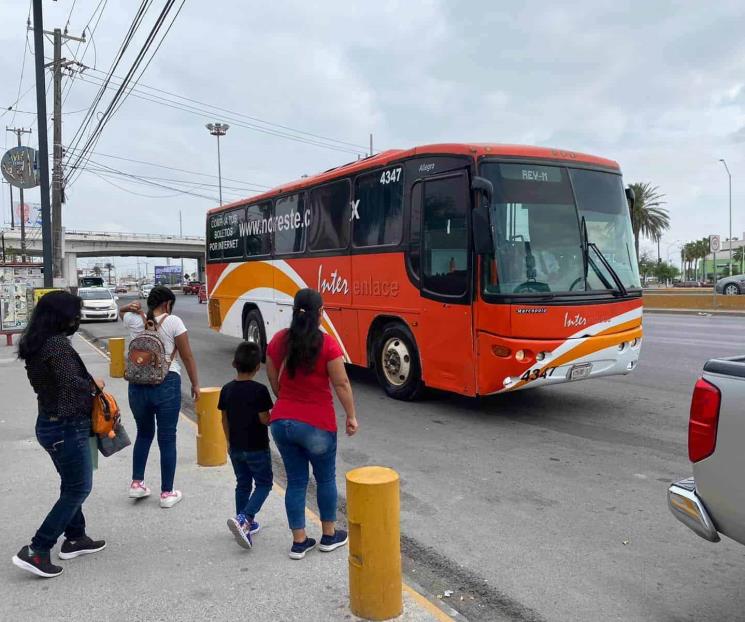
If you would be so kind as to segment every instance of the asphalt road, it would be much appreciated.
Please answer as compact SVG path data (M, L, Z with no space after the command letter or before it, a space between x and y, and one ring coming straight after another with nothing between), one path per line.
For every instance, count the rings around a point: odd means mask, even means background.
M645 316L645 338L640 365L632 375L531 390L477 401L440 393L413 404L387 399L366 370L351 370L361 427L358 437L339 439L339 484L344 491L343 472L366 463L393 466L402 476L402 530L407 576L434 594L455 591L444 601L471 620L545 620L588 621L608 620L713 621L745 619L745 548L728 540L713 545L694 535L674 519L665 505L668 482L691 473L687 457L687 423L691 389L707 357L745 353L745 322L740 318L652 315ZM198 362L202 386L221 385L231 378L230 360L236 340L215 334L207 327L206 308L191 297L180 297L175 310L186 322ZM85 324L88 333L101 337L123 334L120 324Z

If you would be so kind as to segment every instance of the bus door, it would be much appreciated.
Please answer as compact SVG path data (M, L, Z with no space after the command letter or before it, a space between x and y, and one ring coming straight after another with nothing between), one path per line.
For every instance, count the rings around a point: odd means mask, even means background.
M417 268L421 294L421 323L417 343L422 361L424 381L428 386L468 394L475 392L475 365L473 346L471 294L471 277L472 263L469 248L469 225L470 191L467 171L461 170L426 179L415 184L412 189L411 210L411 253L417 257L409 266Z

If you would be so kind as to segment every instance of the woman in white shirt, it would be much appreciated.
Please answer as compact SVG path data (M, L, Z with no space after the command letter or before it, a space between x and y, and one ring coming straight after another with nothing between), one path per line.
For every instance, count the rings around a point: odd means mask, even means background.
M163 343L170 364L169 371L164 381L158 385L129 384L129 403L136 422L137 436L134 446L132 480L128 497L137 499L149 496L151 491L144 483L145 469L150 448L157 431L157 438L160 451L161 483L160 505L164 508L170 508L182 499L182 492L173 489L176 464L176 433L181 403L181 360L192 384L191 395L196 400L200 393L196 365L189 341L186 327L180 317L171 314L176 297L171 290L162 286L152 288L147 300L148 313L127 311L122 318L132 338L145 330L145 321L152 320L157 326L157 333Z

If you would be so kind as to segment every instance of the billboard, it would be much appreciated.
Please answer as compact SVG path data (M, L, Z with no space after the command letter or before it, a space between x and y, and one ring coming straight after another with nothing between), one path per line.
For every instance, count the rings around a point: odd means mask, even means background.
M175 266L154 266L154 280L156 284L163 285L173 285L180 284L182 279L181 267L177 265Z
M31 147L23 146L19 146L10 149L5 153L0 161L0 169L4 178L13 186L24 189L35 188L39 183L39 176L37 151Z

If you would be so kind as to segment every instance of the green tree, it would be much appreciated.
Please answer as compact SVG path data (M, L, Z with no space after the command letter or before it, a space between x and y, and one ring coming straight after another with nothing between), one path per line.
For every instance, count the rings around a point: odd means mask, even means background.
M99 277L101 276L102 271L100 266L99 265L95 265L92 271L93 271L94 276Z
M668 283L677 277L680 273L677 267L670 263L664 261L655 265L654 273L659 283Z
M654 274L656 263L651 257L648 251L643 251L639 259L639 271L642 278L642 285L646 284L647 277Z
M639 259L639 247L640 237L644 236L657 241L670 226L670 218L667 209L662 207L666 201L662 201L665 195L660 192L658 187L646 182L629 184L635 195L635 201L631 214L632 228L634 233L636 254Z

